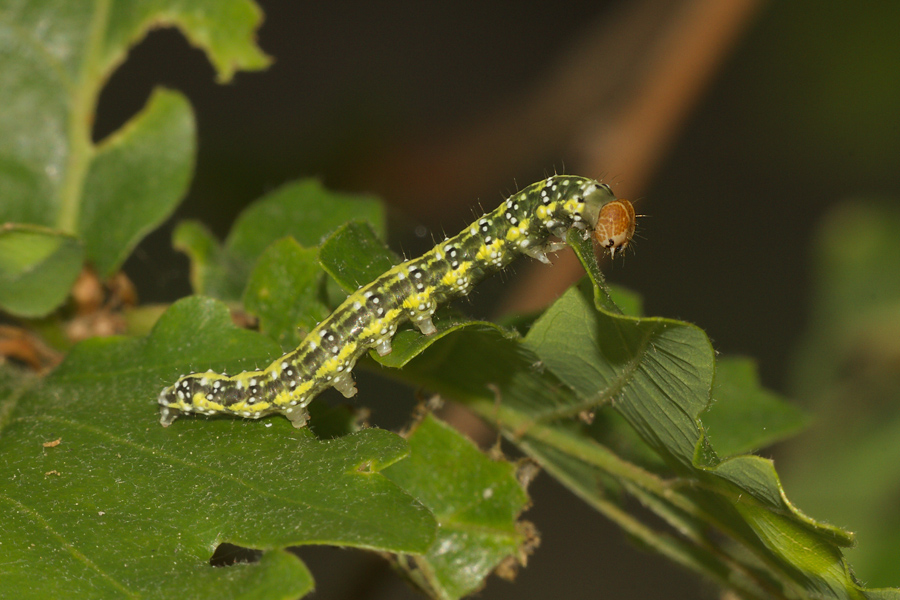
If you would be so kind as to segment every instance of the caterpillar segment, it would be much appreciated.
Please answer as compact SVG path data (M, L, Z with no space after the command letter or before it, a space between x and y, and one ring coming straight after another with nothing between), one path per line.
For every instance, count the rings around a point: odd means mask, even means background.
M421 256L397 265L349 296L330 316L311 331L298 348L273 362L265 369L228 376L211 372L187 374L159 394L160 423L168 427L180 414L229 415L254 419L277 413L285 415L295 427L304 427L308 419L307 406L323 390L332 386L349 399L357 393L351 372L357 360L372 348L381 356L391 353L391 339L401 325L409 320L425 336L437 332L431 317L446 301L466 295L484 277L504 268L522 253L547 264L549 254L566 246L561 240L572 227L582 230L614 255L626 248L634 233L635 215L631 202L616 198L608 185L586 178L564 175L549 177L514 194L493 211L481 217L457 235L443 241Z

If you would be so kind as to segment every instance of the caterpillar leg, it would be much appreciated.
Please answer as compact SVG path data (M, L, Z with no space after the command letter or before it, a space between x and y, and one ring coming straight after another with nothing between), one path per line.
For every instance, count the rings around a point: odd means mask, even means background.
M163 427L167 427L182 413L178 409L167 407L169 406L160 406L160 423Z
M539 246L523 248L525 254L546 264L551 264L551 263L546 254L556 252L562 249L566 246L565 242L549 242Z
M294 406L284 410L283 413L290 421L295 428L301 428L305 427L309 419L309 414L305 406Z
M437 332L430 315L426 315L417 319L412 322L420 331L424 335L431 335Z
M392 352L391 341L390 337L380 341L379 341L375 347L376 350L379 356L384 356Z
M332 381L332 386L340 392L345 398L349 398L353 396L357 393L356 385L351 373L349 371L345 371L336 376Z

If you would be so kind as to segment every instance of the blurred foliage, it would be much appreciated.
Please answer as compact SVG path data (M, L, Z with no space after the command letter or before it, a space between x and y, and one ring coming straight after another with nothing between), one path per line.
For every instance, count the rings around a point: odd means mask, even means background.
M900 207L897 202L858 199L836 206L820 225L815 246L816 276L811 321L797 354L793 388L796 397L817 417L812 428L785 448L786 458L781 463L790 492L810 511L857 532L860 545L849 553L859 577L875 586L896 583L900 561L900 367Z

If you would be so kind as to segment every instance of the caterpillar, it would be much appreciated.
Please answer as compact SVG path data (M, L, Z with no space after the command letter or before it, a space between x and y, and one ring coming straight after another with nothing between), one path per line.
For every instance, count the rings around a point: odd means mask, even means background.
M467 294L485 275L501 270L521 253L548 264L547 253L559 250L566 244L561 240L572 227L585 231L614 256L629 244L635 229L635 212L629 200L617 199L607 184L577 176L551 176L514 194L489 214L484 215L454 237L442 241L420 257L398 264L349 296L329 317L317 325L295 350L274 361L268 368L228 376L210 372L185 375L159 394L160 424L168 427L180 414L195 413L206 415L225 414L254 419L281 412L297 428L305 426L308 419L307 405L328 386L335 388L349 399L357 392L351 372L358 358L372 348L381 356L391 353L391 340L400 325L408 320L425 336L437 332L431 318L440 304Z

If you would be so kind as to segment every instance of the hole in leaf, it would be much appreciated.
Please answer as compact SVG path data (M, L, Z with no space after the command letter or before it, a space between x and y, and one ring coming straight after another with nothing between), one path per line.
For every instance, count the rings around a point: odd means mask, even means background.
M241 547L230 543L222 543L217 547L209 561L212 567L225 567L240 563L254 563L260 561L263 551Z

